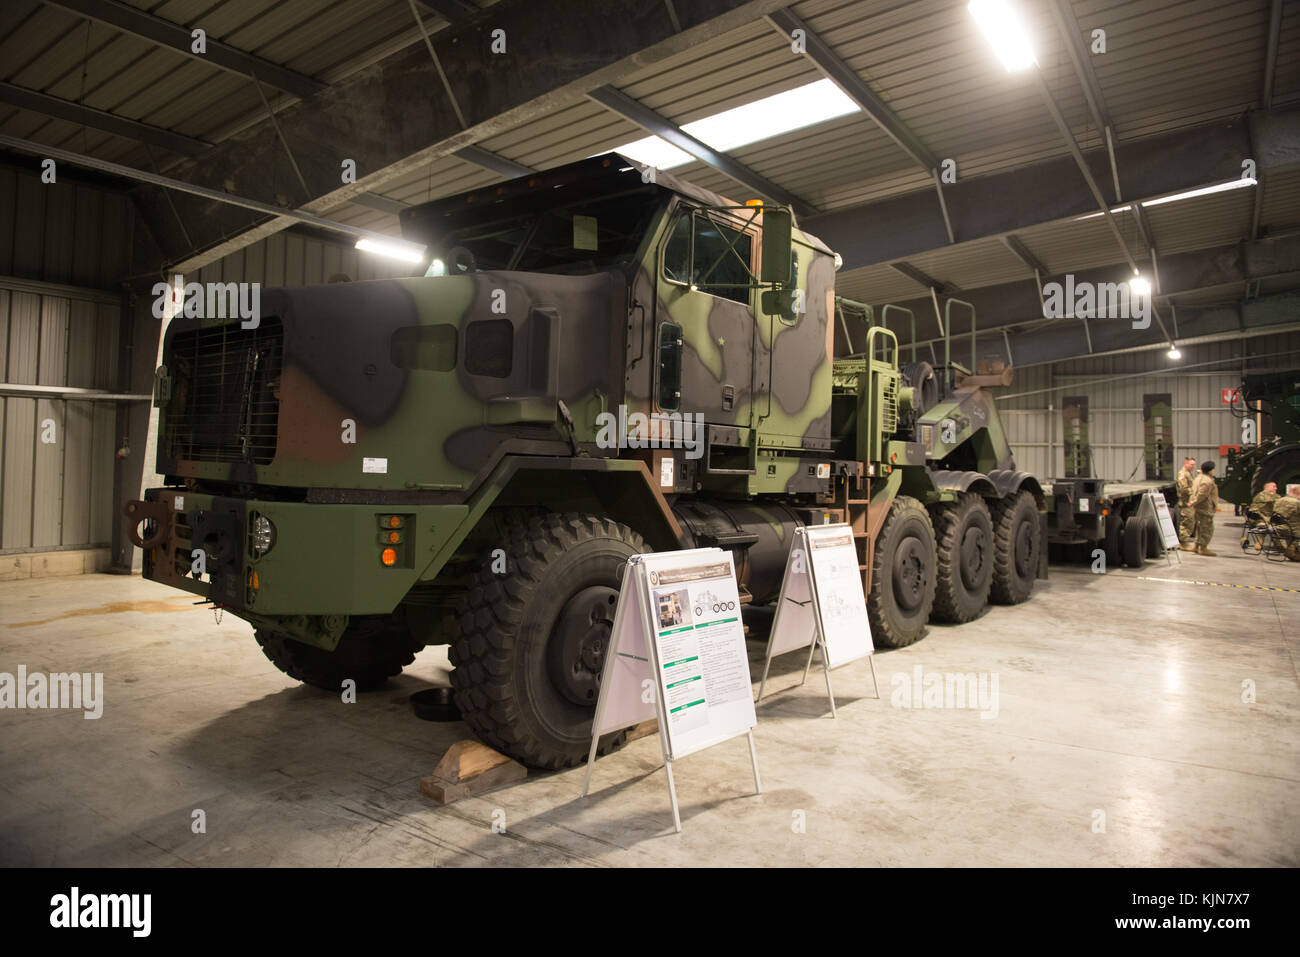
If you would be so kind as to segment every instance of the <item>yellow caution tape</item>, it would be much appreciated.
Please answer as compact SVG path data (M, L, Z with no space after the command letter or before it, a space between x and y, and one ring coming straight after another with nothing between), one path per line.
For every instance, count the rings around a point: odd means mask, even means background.
M1255 590L1268 590L1300 594L1300 589L1271 586L1235 584L1198 580L1173 579L1143 576L1137 576L1139 580L1166 582L1186 583Z

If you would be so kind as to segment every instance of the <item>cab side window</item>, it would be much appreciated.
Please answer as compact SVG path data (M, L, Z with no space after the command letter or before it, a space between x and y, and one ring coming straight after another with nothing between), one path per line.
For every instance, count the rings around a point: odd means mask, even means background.
M689 215L683 214L675 221L665 249L664 264L665 278L675 283L694 284L702 292L746 304L750 303L751 279L749 268L752 259L752 235L715 222L703 214ZM694 253L693 274L691 267L691 232L694 228Z

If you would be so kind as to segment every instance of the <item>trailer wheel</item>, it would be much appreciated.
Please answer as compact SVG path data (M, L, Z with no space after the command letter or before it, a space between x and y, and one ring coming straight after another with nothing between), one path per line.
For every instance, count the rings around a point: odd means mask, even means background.
M958 623L969 621L976 617L987 605L993 570L993 537L990 513L983 499L975 493L964 493L956 503L937 508L933 513L937 548L937 566L936 589L932 615L935 620Z
M507 557L506 573L497 575L487 563L473 574L451 627L451 683L464 721L488 744L532 767L557 769L579 764L588 754L599 685L623 571L630 556L648 550L640 536L626 526L592 515L547 513L510 528L504 546ZM602 737L601 753L616 749L627 739L624 731Z
M896 648L912 644L922 637L934 603L936 583L936 547L933 527L928 513L917 499L901 495L893 501L875 544L872 565L871 586L866 601L873 639L882 646Z
M1144 520L1146 527L1146 540L1147 544L1146 555L1147 559L1157 559L1163 556L1164 550L1163 541L1158 521L1148 516Z
M1125 564L1133 568L1142 568L1145 564L1147 548L1147 524L1145 519L1136 515L1132 515L1124 522L1123 533L1123 548Z
M1123 524L1118 513L1112 508L1109 514L1105 516L1105 532L1102 544L1105 560L1105 568L1108 571L1122 566L1122 528Z
M990 595L992 601L1003 604L1017 604L1029 599L1037 570L1041 547L1039 517L1035 501L1031 493L1022 491L998 502L993 509L994 549L994 565Z
M424 647L424 642L413 635L405 620L398 613L391 616L372 616L352 618L333 652L295 640L284 633L263 628L255 629L255 637L267 658L278 668L292 678L327 691L339 692L345 679L354 680L358 690L374 689L412 663L416 653Z

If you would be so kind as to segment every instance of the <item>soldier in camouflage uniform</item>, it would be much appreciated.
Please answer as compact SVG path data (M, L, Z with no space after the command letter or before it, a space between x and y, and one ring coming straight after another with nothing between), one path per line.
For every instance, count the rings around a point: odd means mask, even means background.
M1181 546L1187 546L1191 545L1194 516L1188 504L1195 477L1195 461L1193 457L1187 456L1184 460L1182 468L1176 478L1177 500L1179 511L1179 520L1178 533Z
M1189 505L1194 517L1194 527L1195 547L1187 544L1180 546L1182 550L1193 551L1204 556L1213 556L1217 554L1207 549L1214 532L1214 517L1219 499L1217 485L1213 477L1214 462L1206 460L1201 467L1201 473L1195 480L1189 500Z
M1268 525L1272 515L1274 502L1279 498L1276 482L1267 482L1260 492L1256 494L1247 507L1246 514L1247 519L1242 539L1242 548L1246 547L1249 542L1249 530L1261 528ZM1256 551L1262 550L1264 540L1256 535L1255 547Z
M1287 496L1277 498L1273 505L1273 516L1284 518L1291 532L1292 540L1287 546L1285 551L1286 557L1293 561L1300 562L1300 483L1287 486Z

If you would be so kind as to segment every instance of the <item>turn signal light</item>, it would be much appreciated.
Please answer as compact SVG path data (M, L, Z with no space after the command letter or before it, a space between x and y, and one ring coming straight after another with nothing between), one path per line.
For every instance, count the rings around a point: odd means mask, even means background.
M385 521L385 524L390 528L401 528L403 523L400 515L389 515Z
M387 543L396 544L401 542L401 533L397 531L390 531L387 535Z
M384 549L381 554L381 561L386 566L394 566L397 560L397 554L395 549L390 547Z

